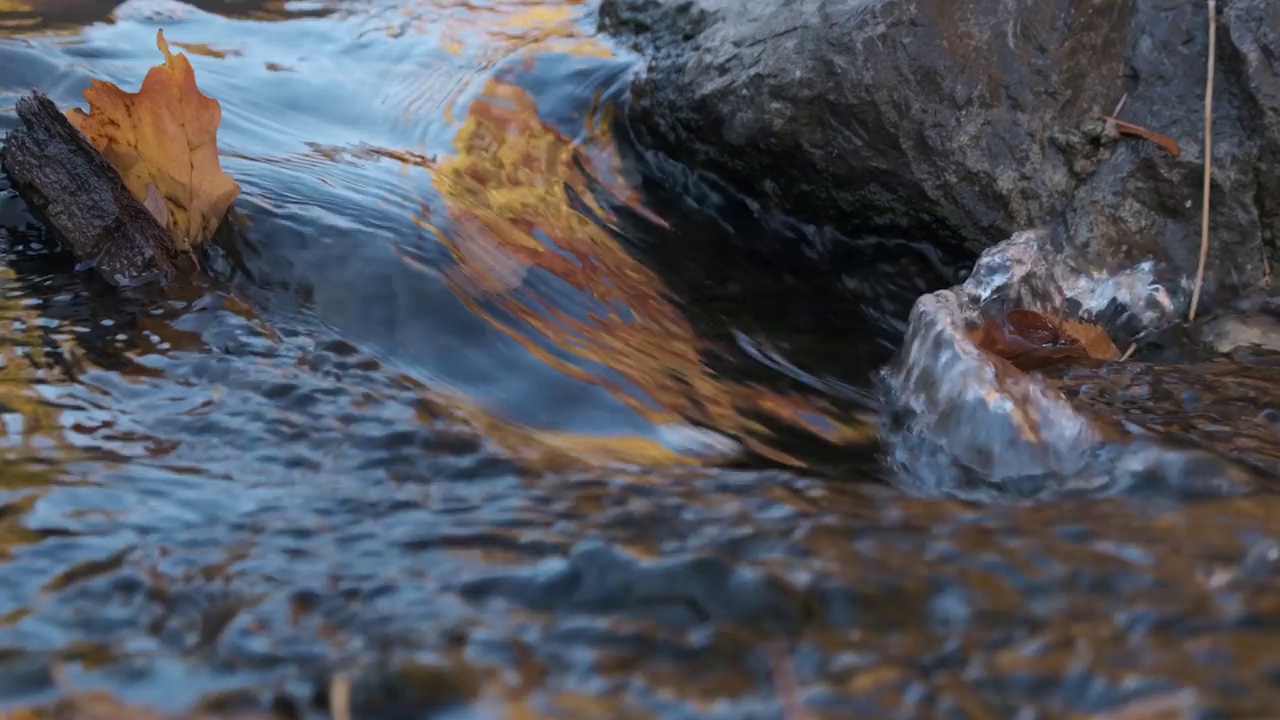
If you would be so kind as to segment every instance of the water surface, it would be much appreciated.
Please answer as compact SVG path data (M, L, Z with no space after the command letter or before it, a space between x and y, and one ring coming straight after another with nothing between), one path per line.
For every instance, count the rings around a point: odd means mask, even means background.
M75 268L8 193L0 201L0 225L11 229L0 277L0 708L41 706L73 692L103 689L119 700L176 713L210 702L324 718L324 690L337 672L355 676L357 718L777 718L788 668L811 718L1087 717L1140 702L1236 717L1264 717L1277 703L1277 509L1271 499L1100 498L1036 504L906 497L877 464L871 372L893 352L915 295L952 282L959 261L905 239L850 240L771 216L708 179L629 145L618 107L638 60L593 32L592 4L571 2L45 2L0 3L0 128L13 128L15 98L32 86L71 108L92 76L133 89L157 59L156 28L191 56L202 91L222 101L222 166L245 188L213 277L165 292L120 293Z

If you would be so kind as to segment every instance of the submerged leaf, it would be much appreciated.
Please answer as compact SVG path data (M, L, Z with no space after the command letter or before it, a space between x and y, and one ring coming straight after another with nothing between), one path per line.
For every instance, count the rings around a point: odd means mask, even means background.
M1019 370L1029 371L1069 359L1118 360L1120 353L1104 329L1092 324L1056 318L1033 311L1020 309L1011 311L1002 316L985 317L981 325L970 333L971 339L978 348L992 355L1008 361Z
M166 60L149 70L138 92L128 93L111 83L96 80L83 92L91 111L70 110L67 117L117 169L131 193L162 221L176 249L187 251L210 238L241 188L220 168L215 136L222 117L219 102L200 93L189 61L184 54L172 54L161 30L157 32L157 45ZM162 198L167 212L158 211L156 193Z
M1080 344L1091 358L1107 360L1120 360L1121 354L1118 348L1104 329L1095 324L1066 320L1061 320L1060 324L1064 332Z

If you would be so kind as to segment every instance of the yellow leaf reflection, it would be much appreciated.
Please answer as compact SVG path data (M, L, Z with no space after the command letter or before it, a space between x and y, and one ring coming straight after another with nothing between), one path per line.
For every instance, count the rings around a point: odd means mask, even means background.
M5 465L5 477L0 483L1 489L13 489L12 479L18 475L10 464L14 458L24 455L35 446L55 440L60 434L55 410L45 403L36 390L39 385L48 381L42 368L51 364L47 356L50 352L39 331L39 315L25 307L16 299L5 297L0 299L0 321L7 329L0 339L0 462ZM14 281L14 271L6 266L0 266L0 290Z
M570 376L605 387L654 423L690 422L727 433L768 458L790 464L804 464L778 447L764 421L782 422L840 444L868 442L875 430L864 418L841 419L822 399L783 393L721 377L703 362L704 353L712 349L697 335L656 274L627 253L592 215L611 223L612 215L592 198L587 175L639 212L646 212L621 178L607 112L591 114L578 142L540 120L534 98L517 85L490 79L482 96L472 104L454 142L454 154L437 162L432 180L447 205L447 218L437 221L424 214L418 221L432 229L458 262L449 282L468 307L523 344L530 352ZM583 451L581 440L570 444Z
M237 49L224 50L206 43L194 42L175 42L170 44L190 54L204 56L219 59L224 59L230 56L237 56L241 54Z
M40 395L41 386L64 381L50 355L64 351L63 342L69 340L56 333L45 333L39 322L39 314L8 293L0 292L0 351L0 469L0 560L5 559L18 547L39 542L43 536L26 528L26 516L62 473L61 459L72 457L59 422L59 412ZM9 266L0 266L0 291L15 281L14 271Z
M559 52L598 57L612 57L613 53L607 46L584 33L584 16L587 6L584 0L563 0L556 2L541 0L500 0L482 5L460 0L420 0L402 5L394 22L385 28L386 34L393 37L405 35L437 35L437 46L451 54L472 56L485 66L518 52Z

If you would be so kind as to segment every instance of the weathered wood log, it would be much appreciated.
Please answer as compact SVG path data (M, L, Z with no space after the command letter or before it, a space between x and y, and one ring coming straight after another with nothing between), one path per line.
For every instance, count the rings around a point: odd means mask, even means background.
M63 112L44 94L34 90L18 100L16 110L22 126L8 133L0 150L0 167L31 211L84 265L90 265L115 286L133 286L152 282L167 283L174 277L177 266L185 262L173 253L166 231L129 191L115 168L69 121Z

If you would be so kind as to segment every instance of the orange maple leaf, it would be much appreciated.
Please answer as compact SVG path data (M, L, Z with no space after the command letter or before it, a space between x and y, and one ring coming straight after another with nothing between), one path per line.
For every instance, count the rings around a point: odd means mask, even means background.
M128 93L109 82L94 80L84 94L91 112L73 109L67 113L70 120L119 172L131 193L147 207L167 231L176 250L189 251L210 237L241 189L220 167L215 137L221 120L221 104L198 91L192 66L184 54L172 54L161 30L157 32L157 45L165 57L165 62L150 69L137 93Z

